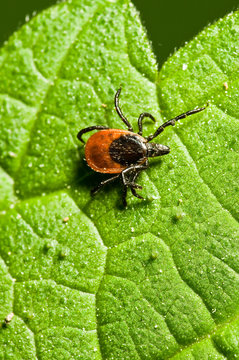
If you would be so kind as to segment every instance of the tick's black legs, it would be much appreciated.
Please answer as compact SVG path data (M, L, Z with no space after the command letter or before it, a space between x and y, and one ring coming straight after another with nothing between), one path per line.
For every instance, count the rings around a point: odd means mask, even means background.
M119 96L121 92L121 88L119 88L115 95L115 108L118 114L124 123L125 123L128 128L128 130L133 132L133 130L132 126L127 119L123 114L119 106Z
M122 181L123 185L123 191L122 196L123 206L126 207L127 205L126 197L128 188L130 188L131 191L134 196L140 199L144 199L142 196L137 193L136 194L136 189L142 190L142 186L139 185L134 182L141 171L147 169L149 165L148 161L147 161L142 165L137 165L131 166L125 169L120 173L112 177L102 181L94 188L91 191L91 195L95 195L103 186L115 180L121 176Z
M83 129L79 131L78 135L77 133L77 137L82 143L86 143L85 142L82 138L82 136L83 134L93 130L98 130L109 129L109 127L101 125L97 125L95 126L91 126Z
M91 190L91 195L95 195L103 186L113 181L118 178L121 174L117 174L117 175L112 177L100 182L96 187Z
M119 88L115 96L115 107L118 114L122 120L126 125L128 128L128 130L133 132L133 128L132 126L127 119L123 114L119 106L119 97L121 92L121 88ZM142 120L146 117L150 118L151 119L155 122L156 121L155 118L149 113L145 112L141 114L140 115L138 119L138 126L139 130L138 134L141 135L142 135Z
M143 200L145 199L140 195L137 193L136 194L135 188L131 187L131 193L136 197ZM136 172L132 180L132 183L135 183L135 181L140 172L140 171L144 170L142 169L143 170L138 170L138 172ZM142 189L142 186L137 185L139 186L136 188L141 189Z
M142 196L137 193L135 189L142 189L142 186L139 185L134 182L141 171L147 169L149 165L148 161L146 161L144 165L137 165L131 166L127 168L121 172L122 181L124 186L123 191L123 197L122 195L123 201L123 206L127 206L126 196L127 194L127 190L129 187L131 191L134 196L140 199L144 199Z
M146 165L134 165L130 166L122 171L121 174L123 185L129 187L138 188L142 189L142 187L134 183L134 181L139 172L148 168L148 162L144 164Z
M201 107L203 108L194 109L186 112L170 120L169 120L163 124L156 130L154 134L147 137L147 142L151 141L153 139L159 135L159 134L163 132L166 127L172 125L170 126L174 126L176 121L177 121L186 117L204 110L207 107Z
M141 135L142 135L142 120L146 117L150 118L151 119L155 122L156 121L155 118L149 113L145 112L141 114L140 115L138 119L138 130L139 128L138 134Z

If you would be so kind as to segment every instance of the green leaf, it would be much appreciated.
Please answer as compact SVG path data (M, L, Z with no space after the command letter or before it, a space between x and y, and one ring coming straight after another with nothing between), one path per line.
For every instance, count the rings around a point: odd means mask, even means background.
M231 14L207 29L168 60L158 75L156 62L136 11L127 0L74 0L58 4L34 18L10 38L0 53L0 166L0 278L0 359L219 359L232 359L239 356L238 338L239 238L239 215L238 96L239 12ZM83 161L83 148L76 138L77 131L87 126L99 124L117 128L124 128L114 109L113 96L121 84L121 103L123 111L136 129L138 115L144 111L150 112L158 119L157 126L166 119L209 102L209 107L199 114L183 120L155 141L171 146L171 153L161 159L150 159L150 168L139 177L145 202L128 195L128 207L124 210L121 204L121 189L119 184L108 186L92 199L89 190L104 177L90 170ZM149 135L156 128L151 122L145 122L144 134Z

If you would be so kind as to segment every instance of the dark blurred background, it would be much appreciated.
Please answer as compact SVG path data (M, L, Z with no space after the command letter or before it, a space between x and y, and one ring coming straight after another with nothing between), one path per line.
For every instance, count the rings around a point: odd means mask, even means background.
M149 39L152 41L154 51L158 59L159 66L161 66L170 54L176 49L182 46L206 26L232 11L235 11L239 5L239 0L179 0L160 0L132 0L141 14L142 21L147 30ZM0 45L16 30L30 17L43 9L55 4L56 0L9 0L5 1L0 1Z

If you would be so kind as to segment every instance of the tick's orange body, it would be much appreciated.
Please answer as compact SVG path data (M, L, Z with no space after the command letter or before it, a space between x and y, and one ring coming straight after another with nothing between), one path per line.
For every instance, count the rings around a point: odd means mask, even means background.
M132 132L126 130L116 129L105 129L97 132L90 137L86 144L85 149L85 157L88 164L94 171L102 173L115 174L121 173L121 172L128 167L127 165L117 162L113 159L110 153L110 147L113 142L123 136L125 137L129 136L137 139L141 142L145 143L145 139L141 136ZM139 164L142 164L147 159L143 157ZM126 152L129 150L125 148Z

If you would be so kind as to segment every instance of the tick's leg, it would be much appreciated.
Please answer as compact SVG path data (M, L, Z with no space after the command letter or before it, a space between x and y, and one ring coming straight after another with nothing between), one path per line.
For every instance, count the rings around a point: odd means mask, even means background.
M142 189L142 186L139 185L134 182L141 171L147 169L149 165L149 163L147 160L144 165L134 165L127 168L121 172L122 180L124 186L123 203L127 202L126 201L126 196L127 188L130 188L133 195L141 199L145 199L136 193L135 189ZM124 197L125 195L125 199Z
M95 195L103 186L113 181L118 178L119 178L120 174L117 175L102 181L94 188L91 191L91 195Z
M137 193L136 194L135 187L132 186L131 189L132 194L136 197L140 199L145 200L142 196ZM141 170L139 170L136 172L135 173L132 179L133 180L131 180L134 185L138 185L134 183L136 182L135 181L137 177L143 169ZM147 160L147 162L147 167L149 164ZM140 188L142 189L141 185Z
M132 192L132 188L133 190L137 189L142 190L143 187L142 186L135 183L135 181L138 176L143 169L141 170L137 170L131 175L133 175L130 181L131 186L130 187Z
M156 130L154 134L147 137L147 142L151 141L153 139L159 135L159 134L163 132L166 127L172 125L170 126L174 126L176 121L180 120L181 119L186 118L186 117L204 110L207 107L201 107L203 108L194 109L186 112L170 120L169 120L163 124Z
M122 171L121 173L122 181L125 186L142 189L142 187L141 186L134 183L134 181L138 175L141 171L147 169L149 165L149 162L147 161L142 165L134 165L130 166ZM129 176L133 175L131 176L133 176L130 182L129 177Z
M140 115L138 119L138 130L139 128L138 134L141 135L142 135L142 120L146 117L150 118L151 119L155 122L156 121L155 118L149 113L145 112L141 114Z
M134 196L140 199L145 200L142 196L137 193L136 193L135 189L131 187L131 191Z
M79 131L78 135L77 133L77 138L83 143L85 144L85 142L82 138L82 135L85 133L89 132L93 130L98 130L109 129L109 127L101 125L97 125L95 126L91 126L83 129Z
M115 95L115 108L118 114L122 120L126 125L128 128L128 130L133 132L133 130L132 126L123 114L119 106L119 97L121 90L121 88L119 88Z

